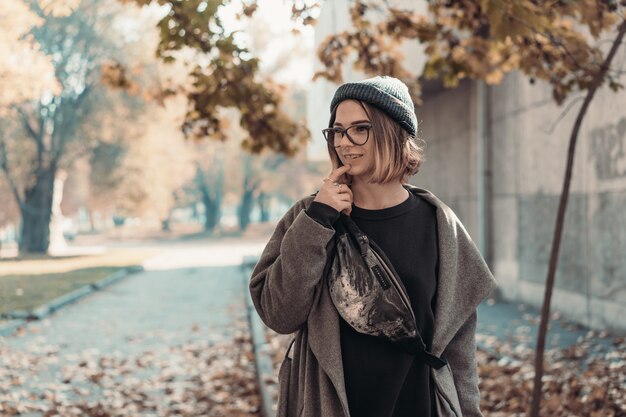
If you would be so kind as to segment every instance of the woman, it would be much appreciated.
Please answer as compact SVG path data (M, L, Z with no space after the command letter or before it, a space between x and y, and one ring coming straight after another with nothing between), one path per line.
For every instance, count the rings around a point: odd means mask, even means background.
M337 89L332 101L329 128L324 131L334 169L321 183L318 192L297 202L279 222L252 274L250 290L257 311L269 328L284 334L296 332L292 355L285 360L280 371L279 416L344 417L456 416L471 417L480 416L475 351L476 307L496 286L491 273L462 225L452 211L429 191L405 184L418 170L423 154L416 144L417 120L407 87L399 80L389 77L376 77L364 81L344 84ZM358 332L340 316L329 294L327 276L334 253L334 224L342 213L348 215L361 230L383 250L404 284L421 334L428 350L448 363L438 369L428 366L421 357L409 354L388 341Z

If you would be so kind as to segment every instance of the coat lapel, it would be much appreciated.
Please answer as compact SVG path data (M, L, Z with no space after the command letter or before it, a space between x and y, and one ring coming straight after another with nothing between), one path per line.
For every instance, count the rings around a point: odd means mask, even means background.
M437 356L441 355L450 341L465 322L476 309L479 303L490 294L497 284L484 260L469 235L452 210L427 190L411 186L407 186L409 190L424 198L436 207L439 251L439 270L432 351Z

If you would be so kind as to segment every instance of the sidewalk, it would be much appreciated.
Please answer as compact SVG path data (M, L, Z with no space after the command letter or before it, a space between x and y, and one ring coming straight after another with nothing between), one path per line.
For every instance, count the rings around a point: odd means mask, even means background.
M477 335L477 345L489 351L491 341L497 340L502 343L508 342L514 344L522 345L533 350L536 345L537 337L540 320L540 311L522 303L503 301L497 301L489 299L479 305L478 312ZM593 338L593 344L591 353L609 350L615 347L615 343L621 340L604 331L593 331L579 324L562 319L550 319L545 346L547 350L553 348L566 349L581 343L583 339ZM559 316L558 312L552 311L552 317Z
M0 338L0 416L84 415L169 416L179 415L198 416L212 415L246 417L258 416L259 403L245 302L245 285L240 269L242 254L258 250L258 245L239 242L189 243L163 247L163 253L144 264L145 270L63 308L45 320L30 322L24 330L13 336Z

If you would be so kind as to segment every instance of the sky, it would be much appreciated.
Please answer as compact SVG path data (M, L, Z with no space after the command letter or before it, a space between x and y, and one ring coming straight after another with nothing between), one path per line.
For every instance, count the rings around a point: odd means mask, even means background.
M241 0L233 0L230 4L224 7L218 12L226 29L230 31L240 31L236 38L246 47L253 51L253 55L261 59L261 68L277 82L284 84L297 84L305 88L311 81L314 70L314 27L297 24L291 20L291 5L282 0L258 0L258 7L252 19L237 19L237 15L241 10ZM140 36L134 32L140 29L146 24L144 19L157 21L168 9L153 4L152 6L142 8L140 16L120 17L117 22L129 38ZM292 31L295 27L300 32L296 35Z
M238 21L235 16L240 9L240 2L234 0L231 6L225 7L220 15L226 27L233 30L241 30L246 33L247 24L253 25L263 33L262 51L256 51L255 55L261 59L262 67L266 69L272 68L281 55L288 52L290 59L280 66L280 70L273 73L275 80L281 83L296 83L302 85L308 84L313 76L314 42L314 27L298 25L299 35L295 35L291 32L295 24L291 19L291 5L286 4L284 0L258 0L258 7L252 22ZM247 34L241 37L247 47L253 47L254 41Z

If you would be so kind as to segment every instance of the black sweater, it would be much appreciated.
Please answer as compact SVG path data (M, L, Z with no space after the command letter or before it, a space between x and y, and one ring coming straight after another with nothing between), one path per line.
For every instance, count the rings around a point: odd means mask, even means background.
M387 341L359 333L340 317L342 355L348 403L352 417L396 417L435 416L430 368L422 360L406 353ZM379 210L362 209L353 205L351 216L360 229L384 251L400 277L408 293L421 335L429 351L432 343L438 268L438 249L435 207L409 192L409 198L399 205ZM340 215L333 207L314 201L306 213L325 227L331 227Z

